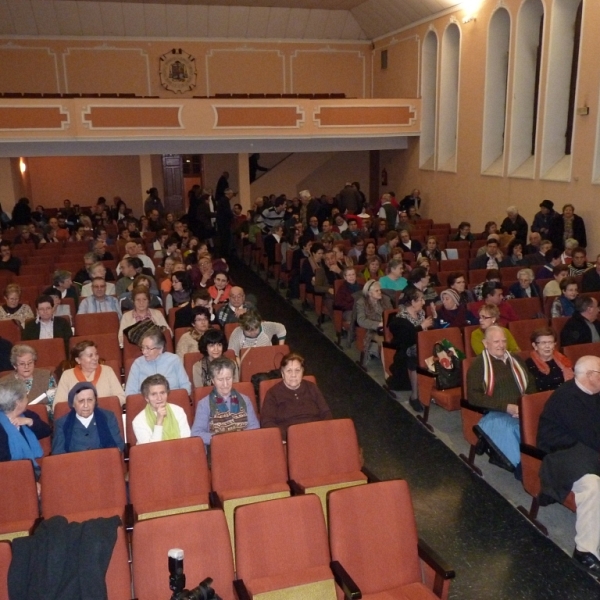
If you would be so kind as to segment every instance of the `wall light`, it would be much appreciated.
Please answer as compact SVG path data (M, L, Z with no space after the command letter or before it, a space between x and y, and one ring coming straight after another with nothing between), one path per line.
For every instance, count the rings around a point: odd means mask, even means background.
M20 172L23 174L26 172L27 168L27 166L24 159L21 156L19 163Z
M482 0L463 0L461 7L464 13L462 20L463 25L472 21L476 21L477 12L480 7L482 3Z

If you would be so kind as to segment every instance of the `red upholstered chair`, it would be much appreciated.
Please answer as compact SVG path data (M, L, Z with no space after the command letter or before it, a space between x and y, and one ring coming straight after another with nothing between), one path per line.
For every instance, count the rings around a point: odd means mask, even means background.
M18 323L11 319L4 320L0 320L0 337L8 340L14 345L20 343L21 337L21 328Z
M531 298L525 298L511 299L507 301L512 307L520 320L533 319L539 318L542 313L542 308L541 300L536 297Z
M11 544L7 541L0 541L0 600L9 600L8 589L8 583L7 581L10 564L12 560Z
M223 512L218 510L207 510L152 519L136 523L132 536L134 591L135 597L145 600L163 600L165 596L164 590L169 578L167 555L170 548L181 548L185 550L184 569L189 588L194 587L209 575L213 580L213 588L223 600L237 600L233 586L234 572L232 552L226 521Z
M570 317L553 317L550 321L552 329L556 332L557 338L557 343L559 347L561 346L560 341L562 329Z
M328 499L330 546L336 582L342 589L350 587L349 582L343 575L349 576L360 595L350 596L367 600L371 598L417 598L424 600L447 597L451 580L455 574L451 568L442 564L425 543L418 538L411 497L406 481L394 480L337 490L330 493Z
M50 426L50 419L49 421L48 411L45 405L41 404L32 404L27 406L27 410L29 410L36 413L41 420ZM41 446L45 457L49 455L51 451L51 436L38 440Z
M530 318L532 319L509 322L508 327L519 347L523 351L528 351L532 348L530 338L531 334L538 329L547 326L547 320L544 318Z
M37 356L36 367L41 368L48 368L54 371L66 357L65 344L63 338L50 338L52 339L30 340L23 342L36 350Z
M574 366L577 361L580 358L587 355L600 356L600 342L595 343L590 343L573 345L564 347L562 351L566 357L571 360Z
M104 313L84 314L76 314L74 319L75 331L78 336L94 336L98 334L103 334L112 333L117 334L119 329L119 320L117 312L108 312Z
M204 444L201 438L191 437L181 439L138 445L131 448L129 458L129 482L130 496L137 519L142 520L174 514L209 509L210 477Z
M131 573L129 565L129 551L127 537L124 527L118 527L117 532L117 538L105 578L108 598L116 598L128 599L131 595Z
M44 458L41 477L42 495L42 517L47 518L57 515L63 515L70 521L81 521L98 517L109 517L117 515L123 518L127 500L126 496L122 456L118 449L114 448L68 453Z
M3 508L0 512L0 540L8 540L28 534L39 517L39 510L37 492L33 467L31 461L27 460L0 462L0 504ZM3 582L0 578L0 587Z
M245 349L240 352L240 381L250 381L252 376L257 373L266 372L279 368L283 357L291 351L288 345L284 344L282 345L268 346Z
M367 476L362 472L360 450L354 424L351 419L336 419L293 425L288 428L287 445L288 468L292 488L296 492L317 494L321 501L324 513L326 514L326 501L327 493L334 489L367 483Z
M235 545L237 578L236 587L246 589L253 598L262 593L281 591L288 598L318 598L322 600L334 600L336 596L335 584L330 565L327 531L319 499L315 495L309 494L243 506L236 509L235 520L236 536Z
M464 327L463 332L465 353L467 358L472 358L476 356L472 348L471 343L471 336L473 331L479 328L479 325L471 325Z
M526 394L521 398L520 409L521 453L522 477L523 488L533 498L529 510L522 506L518 506L518 510L540 530L548 536L547 528L537 520L539 508L539 495L541 491L539 472L544 453L536 447L539 419L543 411L545 404L551 395L552 391L533 394ZM577 511L572 491L563 504L572 511Z

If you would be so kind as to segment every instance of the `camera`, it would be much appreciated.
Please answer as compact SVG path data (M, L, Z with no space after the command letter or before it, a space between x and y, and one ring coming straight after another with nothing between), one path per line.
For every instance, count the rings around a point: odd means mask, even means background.
M185 589L186 578L183 568L184 550L175 548L168 551L169 585L170 589L173 593L170 600L222 600L216 593L211 586L213 580L209 576L200 582L197 587L190 590Z

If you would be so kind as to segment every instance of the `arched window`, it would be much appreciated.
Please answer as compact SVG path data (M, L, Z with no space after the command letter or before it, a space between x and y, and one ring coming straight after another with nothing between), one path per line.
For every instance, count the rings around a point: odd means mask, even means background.
M455 172L457 168L457 142L458 120L459 84L460 56L460 29L455 23L451 23L446 29L443 35L441 57L440 88L439 117L438 158L438 170L449 171Z
M422 49L422 72L421 87L422 107L420 145L420 167L424 169L435 169L435 136L437 92L438 39L435 31L429 31L425 36Z

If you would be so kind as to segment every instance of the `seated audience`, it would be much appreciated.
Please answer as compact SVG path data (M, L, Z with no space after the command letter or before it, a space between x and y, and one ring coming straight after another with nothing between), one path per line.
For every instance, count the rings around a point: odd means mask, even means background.
M181 336L177 344L176 351L177 355L183 360L185 354L199 351L199 342L204 334L210 329L210 311L205 307L200 306L192 309L192 318L190 322L191 326L189 330Z
M185 389L190 395L191 391L191 384L183 366L182 362L176 354L165 351L166 341L164 334L159 328L152 328L140 342L140 348L143 356L136 358L131 367L125 388L125 395L140 393L142 381L151 375L162 374L167 378L171 389Z
M549 327L544 327L534 331L531 336L532 350L526 364L528 369L534 378L537 391L541 392L556 389L566 381L572 379L574 375L571 360L556 350L556 335L553 329Z
M84 340L76 344L71 350L71 362L74 366L63 371L62 375L59 381L54 400L54 404L67 401L69 392L77 382L91 382L94 386L99 397L117 396L122 406L125 402L125 395L120 380L111 367L100 363L99 353L94 341Z
M19 229L19 234L15 237L14 241L14 245L19 245L21 244L34 246L36 249L40 247L41 241L40 237L35 233L35 230L32 232L26 224Z
M106 280L106 294L113 296L116 294L116 288L115 284L107 280L107 270L102 262L94 262L89 269L89 281L82 286L80 296L83 298L93 295L92 282L95 278L100 278Z
M195 363L193 367L193 381L194 387L202 387L212 385L212 378L210 372L210 363L214 360L221 357L227 351L228 345L226 337L222 330L218 329L209 329L202 337L198 344L199 349L203 356L200 360ZM237 365L234 374L234 383L239 380Z
M89 285L93 294L84 297L80 303L76 314L89 314L109 312L116 312L120 320L122 316L120 304L116 297L107 294L107 286L109 285L103 277L94 277Z
M467 373L467 397L470 403L489 411L473 429L489 454L491 463L513 472L520 463L519 401L522 395L536 392L534 377L529 372L523 361L517 356L513 356L508 352L505 331L502 327L492 326L487 328L483 341L484 347L483 353L475 359Z
M68 394L69 413L55 421L52 448L52 455L105 448L118 448L122 453L124 449L124 441L121 435L116 417L112 411L97 407L98 394L93 383L86 381L77 383L70 390Z
M133 325L142 321L149 319L153 321L157 327L168 330L169 334L173 335L163 315L159 310L150 308L150 293L146 287L141 286L135 288L132 294L132 298L134 306L133 310L128 311L124 313L121 319L118 334L119 345L123 348L124 340L124 330Z
M494 237L489 237L487 240L484 253L471 260L470 267L472 269L499 269L502 258L499 248L499 241Z
M536 280L544 279L548 279L553 277L555 267L563 264L561 260L561 252L557 249L551 248L545 252L545 264L536 271L535 276Z
M261 317L257 311L253 310L249 310L242 315L239 320L240 325L232 333L229 340L229 349L233 350L239 360L241 350L247 348L262 347L272 345L272 338L276 338L279 344L284 345L287 333L285 326L281 323L266 321L262 321Z
M377 251L376 244L372 241L367 241L365 244L364 249L360 256L358 260L358 264L363 265L367 265L370 259L377 256Z
M190 301L193 290L192 280L190 275L187 271L183 270L174 272L171 278L172 288L169 294L167 294L165 301L165 310L168 315L172 308L187 305Z
M119 297L123 294L132 290L135 286L135 279L142 274L146 276L151 283L150 290L154 293L158 293L156 283L152 277L151 273L147 270L143 268L143 264L139 258L133 258L123 258L120 263L122 277L119 279L115 285L115 294Z
M217 304L228 302L232 287L229 281L228 273L220 272L214 276L214 284L207 289L214 303Z
M487 282L482 289L483 300L476 302L469 306L470 310L474 313L478 311L485 304L493 304L497 306L499 311L498 325L505 327L509 322L519 320L518 316L510 304L504 300L502 284L493 282Z
M572 252L572 258L571 263L569 266L569 276L574 277L583 274L594 266L593 264L587 261L587 254L585 248L579 247L575 247Z
M467 290L466 277L464 273L457 271L448 274L447 279L447 284L449 288L457 292L459 296L460 303L466 305L471 302L475 302L475 295L469 290Z
M447 260L447 256L445 252L439 249L437 239L435 236L429 236L427 239L425 248L424 248L418 253L417 258L423 257L427 258L430 262L435 261Z
M427 268L421 267L416 267L411 270L407 277L408 284L404 290L405 294L410 288L415 288L422 292L426 303L430 303L437 300L437 294L434 288L430 283L430 276L428 272L428 264Z
M146 288L150 293L150 309L157 309L162 307L162 300L157 290L156 283L152 277L144 274L140 274L135 277L132 284L132 291L126 291L118 297L119 304L122 312L134 309L133 296L133 290L140 288Z
M507 298L530 298L534 297L539 298L543 297L538 285L534 281L534 275L531 269L525 268L518 271L517 276L518 281L510 286Z
M390 318L388 327L392 335L391 345L395 350L393 362L390 368L391 375L385 381L392 392L410 391L409 405L417 412L423 412L423 406L419 400L417 384L417 368L418 364L417 351L417 334L421 331L425 331L434 327L434 318L425 314L425 299L423 293L418 289L413 287L406 290L398 313Z
M40 465L35 461L43 456L43 452L39 440L50 436L51 428L48 424L43 422L35 412L27 410L28 399L26 386L24 382L14 378L0 380L0 462L5 462L13 460L31 460L37 481L40 474Z
M576 509L574 560L596 578L600 572L598 549L600 545L600 533L597 526L596 511L600 504L599 485L599 475L600 447L598 441L598 424L600 420L600 404L598 400L600 391L600 359L595 356L584 356L575 363L575 377L558 388L547 401L539 421L537 444L542 451L547 453L540 468L541 494L549 501L564 502L570 492L574 493Z
M332 419L332 414L322 394L316 384L303 379L304 371L304 358L298 354L289 353L282 359L281 368L282 381L274 385L267 393L261 408L260 422L262 428L273 427L279 427L283 439L286 440L288 427L295 424Z
M400 238L399 247L401 247L404 252L412 252L416 256L420 252L422 248L422 244L417 240L411 239L409 231L406 229L401 229L399 233Z
M194 288L210 288L214 283L215 272L211 256L208 254L203 254L198 257L197 265L193 266L191 270L191 275Z
M478 323L478 319L467 309L467 305L460 303L460 297L457 291L450 288L441 292L440 297L442 304L441 308L437 308L437 313L436 326L441 328L454 327L464 327L468 325L473 325Z
M592 266L594 267L589 269L583 274L582 283L582 292L593 292L600 291L600 255L598 255L596 259L595 265ZM1 312L0 317L1 319Z
M0 270L8 270L18 276L20 272L21 265L21 261L19 258L12 256L12 244L6 240L2 240L0 243Z
M471 334L471 348L476 355L480 355L484 349L483 341L486 330L492 325L496 326L500 315L497 305L489 303L482 305L478 312L479 320L479 328L474 330ZM520 348L509 330L503 327L507 343L507 348L508 352L519 352Z
M474 286L472 290L472 293L476 300L477 301L481 301L483 298L483 288L486 283L491 282L498 283L502 283L502 278L501 272L497 269L490 269L486 271L485 281L481 283Z
M185 438L190 437L190 428L185 411L179 406L168 402L168 397L170 390L169 382L166 377L159 373L148 377L141 383L141 393L147 403L145 409L136 415L131 423L138 444Z
M388 261L391 257L392 250L398 245L399 241L399 236L397 232L393 230L387 232L386 237L386 242L378 248L378 253L384 261Z
M343 311L342 319L346 322L350 321L352 312L354 307L355 298L355 294L360 291L362 286L356 282L357 278L355 269L351 266L345 266L343 269L342 274L344 282L339 286L334 298L334 306L335 308Z
M36 308L37 316L35 320L27 322L22 332L21 337L22 340L29 340L59 338L64 339L65 350L68 355L69 341L72 335L70 323L67 319L54 316L54 302L51 296L47 295L41 295L36 300Z
M391 259L386 266L386 275L378 279L383 290L403 291L409 283L402 275L404 271L404 266L402 261L397 259Z
M243 287L235 286L231 288L229 296L229 302L218 311L216 318L218 323L223 327L229 323L235 323L239 322L239 318L249 310L253 310L254 306L251 302L247 301Z
M2 381L9 379L17 379L21 381L25 384L27 392L28 403L41 397L40 403L47 405L51 405L56 391L56 382L54 374L49 368L36 368L37 354L34 348L24 344L15 344L10 351L10 362L15 371L2 378Z
M363 252L365 244L364 240L361 238L350 238L351 249L348 252L348 256L353 262L353 264L359 264L360 258Z
M475 240L475 236L471 232L471 223L463 221L459 224L457 233L452 237L452 241L467 241L471 243Z
M251 399L233 389L234 375L236 368L235 362L227 358L223 357L211 361L209 369L214 389L198 403L193 424L190 435L202 438L206 446L210 445L213 435L221 433L256 429L260 427Z
M4 291L5 304L0 306L0 320L5 320L12 319L21 327L25 327L25 322L29 319L35 318L29 305L20 302L21 292L21 287L17 284L12 283L7 285Z
M128 258L138 258L142 263L144 268L149 269L153 277L155 273L155 265L151 258L146 255L143 248L143 244L141 240L131 241L126 243L125 248L126 253L123 257L123 259ZM122 261L117 267L117 274L121 274L122 265Z
M579 247L580 245L577 239L571 238L567 238L564 242L564 250L561 255L561 263L564 264L570 265L572 261L572 254L575 248Z
M216 323L216 317L213 310L212 300L208 292L205 288L202 288L193 292L189 303L184 305L176 310L175 313L174 331L179 328L184 327L188 327L193 315L193 309L196 307L203 306L209 310L211 323Z
M598 316L598 302L594 297L578 296L575 301L575 312L565 324L560 334L561 344L562 347L579 344L596 342L600 342L600 324L597 320Z
M76 310L79 302L79 298L76 287L73 284L71 273L65 270L56 270L53 275L53 282L52 287L44 291L44 294L52 294L54 290L61 300L65 298L73 298Z
M379 280L379 278L384 276L384 272L381 268L381 260L376 254L367 259L366 266L362 273L363 278L367 281L372 279Z
M507 248L507 254L501 262L499 266L504 267L523 266L528 264L524 254L524 242L519 239L513 239L509 244Z
M565 316L570 317L575 313L575 299L579 296L578 285L576 279L572 277L566 277L559 283L561 294L553 301L551 309L551 316L552 318Z
M569 268L568 265L559 264L553 268L553 279L544 286L543 295L544 298L550 296L558 296L561 294L560 283L568 277Z

